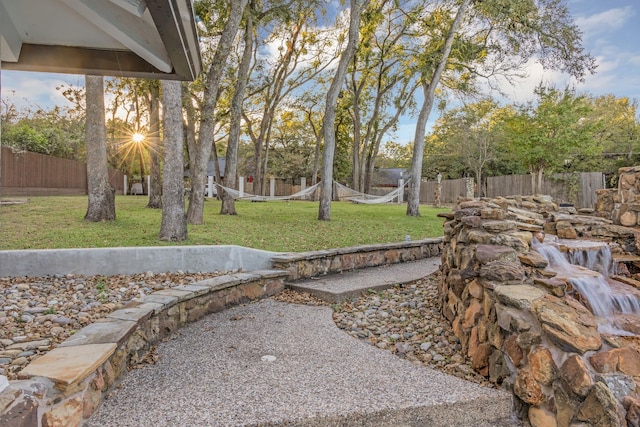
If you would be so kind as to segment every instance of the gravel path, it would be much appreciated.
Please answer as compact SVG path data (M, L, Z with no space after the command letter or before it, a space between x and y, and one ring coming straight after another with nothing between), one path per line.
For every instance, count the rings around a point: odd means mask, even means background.
M410 363L352 337L335 327L331 307L302 305L267 299L213 314L183 328L170 340L157 346L157 363L131 371L105 401L90 420L88 426L232 426L265 425L346 426L374 425L387 426L514 426L510 412L510 398L508 394ZM305 296L289 296L301 302Z

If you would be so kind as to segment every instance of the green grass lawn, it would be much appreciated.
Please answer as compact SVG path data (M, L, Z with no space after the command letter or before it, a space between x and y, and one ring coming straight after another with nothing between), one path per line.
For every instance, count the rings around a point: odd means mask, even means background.
M0 206L0 249L37 249L176 245L217 245L232 244L272 251L294 252L352 246L364 244L404 241L407 234L413 240L443 235L442 227L443 219L435 216L448 208L438 209L421 205L421 218L406 217L406 205L391 204L377 205L354 204L349 202L332 202L331 221L317 221L318 203L303 201L254 203L247 201L236 201L237 216L220 215L220 202L212 199L205 202L205 225L188 225L188 240L177 243L162 242L158 238L161 220L161 211L146 208L147 196L116 196L116 220L112 222L90 223L83 220L87 207L87 196L77 197L32 197L26 204Z

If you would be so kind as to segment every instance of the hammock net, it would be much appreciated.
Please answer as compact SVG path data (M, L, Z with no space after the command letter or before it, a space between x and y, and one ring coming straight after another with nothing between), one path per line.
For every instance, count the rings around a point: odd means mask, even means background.
M404 191L404 187L408 184L409 180L401 187L399 187L381 196L370 195L365 193L359 192L334 181L338 189L341 199L351 200L353 203L372 204L388 203L398 198L399 194Z
M239 191L228 187L223 186L220 184L216 183L217 186L222 189L228 194L232 197L237 200L264 201L282 201L287 200L309 198L315 192L318 187L320 183L318 183L305 189L288 196L267 196L255 195L247 193L246 192L241 195Z
M402 186L382 196L366 194L352 189L334 181L338 194L340 200L349 200L354 203L371 204L375 204L388 203L398 198L398 195L402 192L409 181ZM241 195L239 191L216 183L216 185L236 200L247 200L259 202L274 201L281 201L299 199L311 199L311 195L316 191L320 183L314 185L288 196L264 196L245 193Z

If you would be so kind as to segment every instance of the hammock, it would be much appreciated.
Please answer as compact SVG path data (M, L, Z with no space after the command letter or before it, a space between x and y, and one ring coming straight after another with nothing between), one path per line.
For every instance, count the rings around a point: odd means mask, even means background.
M288 196L263 196L244 193L241 195L239 191L228 187L223 186L217 183L215 184L236 200L249 200L257 202L272 201L276 201L306 198L315 192L317 188L320 183L318 183L305 189Z
M370 204L378 204L390 202L398 197L401 191L404 191L404 187L408 184L409 180L406 181L402 187L399 187L382 196L377 196L359 192L334 181L339 191L347 195L342 197L355 203Z

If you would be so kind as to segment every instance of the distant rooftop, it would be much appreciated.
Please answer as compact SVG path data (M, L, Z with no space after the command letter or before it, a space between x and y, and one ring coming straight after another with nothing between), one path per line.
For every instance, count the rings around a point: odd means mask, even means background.
M2 69L62 73L184 80L194 80L200 72L202 65L191 0L0 0L0 57Z

